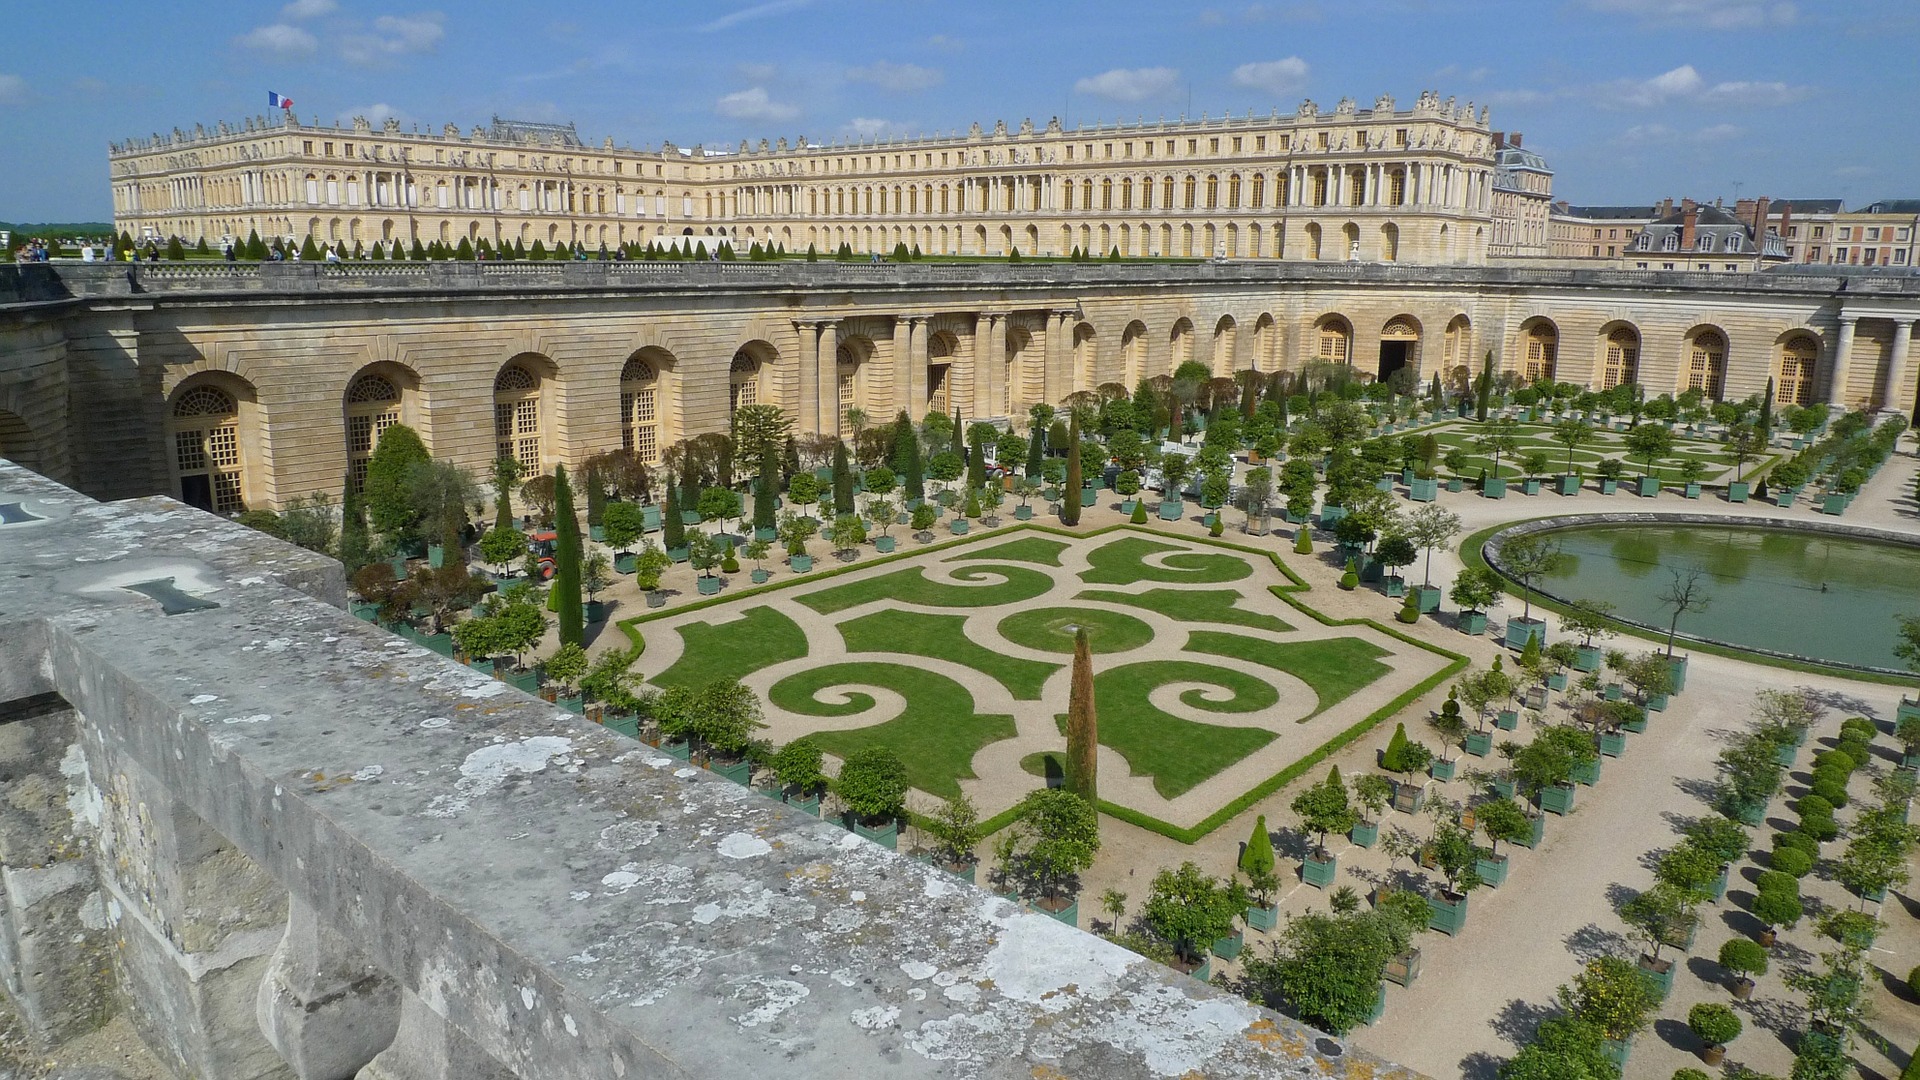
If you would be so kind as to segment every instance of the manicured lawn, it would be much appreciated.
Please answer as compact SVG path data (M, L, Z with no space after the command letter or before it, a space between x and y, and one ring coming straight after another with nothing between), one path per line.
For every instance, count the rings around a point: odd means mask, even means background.
M1292 674L1308 684L1318 696L1318 706L1309 716L1321 713L1392 670L1377 659L1390 654L1375 645L1357 638L1348 637L1280 643L1269 642L1234 634L1206 631L1192 631L1186 651L1223 656L1257 664Z
M1267 683L1222 666L1189 661L1150 661L1113 668L1094 677L1099 741L1124 756L1134 774L1152 775L1156 791L1165 798L1176 798L1270 742L1276 734L1261 728L1228 728L1185 720L1166 713L1152 705L1148 697L1154 689L1173 682L1194 682L1225 688L1234 695L1227 701L1209 701L1191 688L1182 694L1182 701L1194 708L1218 713L1246 713L1272 707L1278 700L1277 691ZM1056 718L1064 733L1065 715Z
M1145 581L1191 584L1213 584L1238 580L1250 576L1252 568L1245 558L1235 555L1202 553L1138 537L1124 537L1105 544L1089 553L1089 569L1080 576L1088 584L1128 584ZM1164 552L1178 552L1165 560L1166 566L1149 565L1144 559Z
M1103 590L1091 590L1079 593L1076 599L1124 604L1144 608L1177 620L1189 622L1234 625L1277 632L1291 631L1294 627L1277 617L1245 610L1237 606L1242 594L1232 590L1151 589L1140 593L1127 593Z
M1046 680L1065 665L1003 655L973 642L965 635L963 615L939 615L888 608L841 624L839 628L850 652L902 653L948 660L975 669L999 681L1015 699L1038 700Z
M957 567L951 575L960 581L1004 581L982 586L954 585L927 579L920 568L908 568L867 579L798 595L795 600L823 614L832 614L870 602L882 600L933 607L968 608L1013 603L1041 596L1053 588L1052 578L1040 572L1012 565Z
M1712 482L1730 478L1735 463L1723 444L1713 440L1687 437L1676 430L1674 452L1658 461L1653 474L1669 485L1682 481L1680 466L1685 460L1697 460L1707 468L1702 480ZM1544 451L1551 460L1548 476L1567 470L1567 451L1564 445L1554 441L1550 425L1519 425L1517 450L1502 455L1498 475L1517 480L1521 475L1520 462L1529 451ZM1644 462L1628 456L1624 431L1600 431L1572 454L1573 468L1592 477L1602 459L1622 459L1628 473L1623 480L1640 475ZM1478 425L1455 425L1436 431L1435 436L1443 451L1456 446L1468 452L1460 476L1476 476L1484 468L1493 477L1491 454L1483 452ZM1748 469L1764 465L1767 454Z
M950 562L992 559L996 560L1031 563L1056 567L1061 566L1060 555L1070 546L1064 542L1043 537L1025 537L978 551L957 555L945 560Z
M957 779L975 777L971 764L974 755L985 745L1016 735L1012 716L975 714L971 697L963 687L945 676L922 669L892 663L845 663L828 665L790 676L773 686L768 697L773 704L794 713L817 716L841 716L861 712L874 704L869 694L852 693L848 705L830 705L813 700L815 691L838 684L865 684L891 689L907 699L902 715L884 723L855 730L823 732L810 736L825 751L843 758L858 749L875 744L890 746L906 765L910 786L943 798L959 794Z
M1065 653L1073 652L1075 636L1074 627L1087 628L1090 650L1095 653L1114 653L1138 648L1152 640L1153 630L1147 623L1130 615L1091 608L1039 608L1018 612L1003 619L996 629L1009 642L1040 650Z
M719 624L696 622L683 624L677 629L686 645L679 660L649 681L654 686L701 686L716 680L735 682L759 669L807 655L807 642L803 631L791 619L770 607L760 606L746 609L737 620Z

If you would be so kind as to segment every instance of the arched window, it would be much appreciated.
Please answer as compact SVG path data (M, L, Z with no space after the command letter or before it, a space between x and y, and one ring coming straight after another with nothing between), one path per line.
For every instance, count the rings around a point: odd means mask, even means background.
M238 428L238 404L233 396L218 387L202 384L184 391L175 402L169 423L182 502L221 514L235 514L244 510L244 480Z
M1263 206L1265 182L1264 174L1255 173L1251 179L1249 207L1257 209Z
M654 368L644 360L636 357L627 361L621 374L620 382L623 448L636 453L644 464L657 464L659 460L658 379Z
M1716 330L1702 330L1694 335L1689 352L1688 389L1701 390L1711 401L1719 401L1722 395L1727 341Z
M838 421L843 432L851 429L848 417L850 411L857 407L857 383L859 359L852 347L844 344L836 348L836 372L838 403Z
M1089 211L1094 210L1094 188L1092 178L1087 178L1082 181L1082 209Z
M1219 178L1215 175L1209 175L1206 179L1206 209L1216 209L1219 205Z
M347 390L346 415L349 463L351 482L357 491L365 481L368 463L382 433L400 420L401 393L395 382L383 375L368 372L356 378Z
M949 395L948 376L956 342L950 333L943 331L930 335L927 347L927 389L926 412L943 412L948 411Z
M1324 320L1317 326L1315 335L1317 347L1315 358L1337 364L1345 364L1349 361L1351 331L1349 325L1342 319L1335 317Z
M1129 210L1133 209L1133 182L1131 178L1123 178L1121 185L1121 210Z
M1813 402L1814 380L1820 344L1813 337L1802 334L1791 338L1783 345L1781 353L1778 398L1781 404L1809 405ZM1903 388L1895 387L1891 391L1896 395L1903 393Z
M1609 390L1617 386L1637 382L1637 365L1639 346L1639 336L1632 328L1622 327L1611 332L1607 338L1602 377L1602 390Z
M1111 178L1103 178L1102 183L1102 197L1101 210L1113 210L1113 182Z
M1527 329L1524 336L1523 378L1529 383L1554 377L1557 354L1557 332L1551 324L1540 322Z
M729 401L729 417L744 405L757 404L759 399L759 378L760 364L752 355L743 350L735 353L730 366Z
M1190 175L1185 178L1184 193L1184 207L1190 210L1196 208L1197 179Z
M543 472L539 390L539 378L519 364L508 364L497 376L494 391L496 457L518 460L527 476Z
M1231 174L1228 180L1227 195L1227 207L1231 209L1240 207L1241 185L1241 177L1237 174Z
M1175 208L1175 179L1170 176L1163 179L1162 190L1162 205L1163 209L1171 210Z

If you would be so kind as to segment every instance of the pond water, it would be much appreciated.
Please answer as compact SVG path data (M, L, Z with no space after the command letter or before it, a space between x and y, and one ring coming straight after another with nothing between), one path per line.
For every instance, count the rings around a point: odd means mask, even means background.
M1906 670L1895 652L1897 615L1920 615L1920 548L1791 529L1689 525L1595 525L1553 531L1566 556L1560 569L1541 583L1543 590L1563 600L1601 599L1614 604L1617 617L1664 629L1672 611L1657 598L1673 584L1673 572L1698 568L1707 574L1700 584L1710 600L1706 610L1687 612L1678 625L1682 633L1732 644L1861 666Z

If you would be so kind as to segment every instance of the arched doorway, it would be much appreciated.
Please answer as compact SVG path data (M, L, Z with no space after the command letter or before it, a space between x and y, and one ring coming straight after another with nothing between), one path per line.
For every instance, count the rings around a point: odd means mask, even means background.
M1193 326L1189 319L1182 317L1174 323L1169 335L1170 351L1168 373L1170 374L1192 359L1192 348Z
M741 349L735 353L730 363L729 382L729 418L743 406L759 403L759 392L761 368L760 362L749 350Z
M951 332L943 330L931 335L928 341L926 413L947 412L949 408L951 366L957 351L957 340Z
M494 406L496 458L512 458L520 464L525 475L533 476L544 472L544 445L540 398L543 379L528 364L516 359L505 365L497 375L494 387Z
M643 352L636 354L625 363L620 378L622 442L623 449L635 453L645 465L659 464L661 446L668 441L662 438L660 379L660 371L654 358Z
M1604 334L1600 390L1605 391L1621 385L1637 383L1638 361L1641 345L1638 329L1630 324L1621 323L1615 325Z
M1527 383L1554 379L1557 359L1557 327L1549 320L1541 318L1527 321L1521 329L1522 360L1520 374Z
M1812 405L1815 385L1814 381L1820 349L1818 341L1812 334L1802 331L1788 335L1781 345L1780 350L1776 405ZM1906 388L1892 385L1889 389L1889 406L1898 407Z
M222 515L234 515L246 509L244 457L239 427L240 409L237 395L209 382L197 382L177 391L170 410L168 430L173 452L172 462L179 498L187 504Z
M843 338L836 348L836 383L837 405L836 421L839 433L844 434L852 430L851 415L855 410L861 409L863 372L867 361L873 355L875 348L871 340L864 336L854 335Z
M1686 383L1684 390L1700 390L1709 401L1719 402L1722 398L1727 347L1727 340L1724 334L1715 327L1701 327L1688 332L1686 353L1688 362L1685 374Z
M1121 347L1123 362L1123 380L1129 388L1136 386L1139 381L1146 377L1146 326L1142 321L1136 320L1129 323L1122 332ZM1089 340L1092 334L1089 326Z
M1098 384L1096 345L1096 334L1092 324L1083 322L1075 325L1072 334L1072 345L1074 382L1076 390L1091 388Z
M1448 387L1456 393L1465 393L1470 379L1471 322L1465 314L1458 314L1448 321L1443 337L1443 377Z
M1343 365L1350 363L1352 335L1351 325L1340 315L1326 315L1316 322L1311 340L1314 349L1313 360Z
M1214 330L1213 341L1212 369L1216 376L1230 375L1233 370L1237 343L1237 321L1230 315L1223 315L1217 322Z
M1402 314L1390 319L1382 329L1376 378L1384 384L1395 372L1405 369L1418 372L1419 364L1418 350L1420 333L1420 322L1410 315Z

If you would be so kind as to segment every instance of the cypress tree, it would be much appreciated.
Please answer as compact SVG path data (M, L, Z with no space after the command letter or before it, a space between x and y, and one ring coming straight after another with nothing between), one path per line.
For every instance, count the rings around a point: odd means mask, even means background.
M474 261L475 251L468 237L462 237L454 253L454 258L463 261Z
M267 259L267 248L256 230L250 230L244 251L244 257L250 260L261 261Z
M299 253L300 257L303 261L318 261L321 256L310 234L305 239L301 246Z
M1775 390L1774 378L1770 376L1767 382L1756 429L1763 447L1770 441L1770 433Z
M904 475L906 468L906 458L909 440L914 437L914 426L905 409L899 411L893 424L894 431L891 443L893 455L891 465L896 474Z
M175 235L170 237L165 249L165 258L170 261L183 261L185 257L185 252L179 237Z
M1041 425L1036 424L1031 428L1028 443L1028 451L1024 474L1029 478L1039 479L1043 473L1043 459L1046 448L1045 430Z
M1078 526L1080 519L1081 508L1080 501L1083 483L1078 415L1074 414L1069 433L1069 447L1066 483L1067 488L1062 500L1061 522L1069 526Z
M986 484L986 472L985 449L984 443L977 441L970 447L968 461L968 481L970 488L977 490L983 488Z
M965 461L966 449L963 439L963 433L960 410L958 408L954 410L949 449L958 457Z
M590 460L585 469L585 477L587 508L587 521L590 527L602 525L605 505L605 491L596 465Z
M365 483L365 503L373 528L391 543L404 547L422 539L418 532L420 517L411 497L412 473L417 466L430 461L431 457L416 432L410 426L395 423L382 432L369 460Z
M1260 815L1257 819L1253 832L1241 855L1238 865L1242 873L1251 881L1272 875L1276 865L1275 853L1264 815Z
M1428 397L1436 406L1440 402L1442 395L1442 391L1439 373L1436 370L1431 379L1428 391Z
M556 607L559 644L563 645L583 645L583 622L581 578L582 546L579 523L575 513L573 493L563 464L555 469L556 541L556 571L553 581L553 594Z
M1477 421L1484 423L1488 418L1493 386L1493 353L1489 349L1485 356L1477 393L1476 416Z
M210 250L206 239L203 235L196 244L194 249L197 254L204 255L210 254Z
M1404 722L1398 723L1381 757L1380 766L1390 772L1403 773L1407 770L1403 768L1408 742Z
M342 520L339 544L339 557L349 580L363 567L371 561L371 549L366 518L359 491L350 474L346 480L341 504Z
M904 497L908 502L917 503L925 498L925 467L918 437L909 423L899 442L899 455L902 460L898 471L902 477Z
M809 263L813 263L818 261L818 253L814 244L810 243L805 255L805 261Z
M384 246L376 241L371 248L370 261L385 261Z
M419 240L415 237L412 242L409 252L409 259L416 261L424 261L427 257L425 249Z
M837 441L833 455L831 479L835 514L840 515L854 513L853 484L844 441Z
M536 239L533 244L530 250L529 257L534 260L546 260L547 254L543 241Z
M756 480L754 498L754 523L756 530L770 530L776 528L776 517L775 504L777 496L779 470L776 453L769 445L763 451Z
M1071 676L1067 731L1067 751L1064 788L1082 797L1091 806L1097 805L1097 716L1094 697L1093 675L1090 646L1086 629L1082 627L1076 630Z
M665 483L666 499L662 514L662 542L669 551L686 547L685 530L679 507L680 500L675 479L672 474L668 474Z

